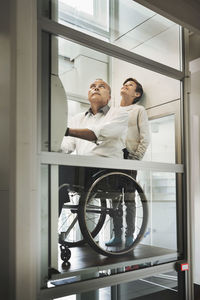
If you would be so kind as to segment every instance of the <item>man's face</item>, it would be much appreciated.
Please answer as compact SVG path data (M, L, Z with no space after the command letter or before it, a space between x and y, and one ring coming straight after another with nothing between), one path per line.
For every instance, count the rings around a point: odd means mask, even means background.
M102 80L95 80L90 86L90 88L88 92L88 98L91 104L95 104L94 103L98 104L99 107L103 107L103 106L107 105L107 104L111 97L110 94L110 92L108 84Z
M134 81L129 81L127 82L122 86L120 94L122 95L120 96L125 96L133 100L137 97L140 96L140 93L136 92L137 85L136 84Z

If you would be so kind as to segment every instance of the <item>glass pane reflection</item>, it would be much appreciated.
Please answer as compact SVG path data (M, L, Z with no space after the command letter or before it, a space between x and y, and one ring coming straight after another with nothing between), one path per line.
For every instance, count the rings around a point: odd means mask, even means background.
M150 144L145 154L144 160L146 160L158 162L171 163L175 163L175 115L169 115L164 117L151 120L149 120L150 132Z
M121 299L128 300L136 299L139 300L159 300L161 299L176 300L180 299L178 293L178 277L176 272L169 272L164 274L160 274L142 279L123 284L118 285L118 294L120 295Z
M116 1L100 0L94 0L84 1L78 0L74 1L64 0L58 0L58 5L52 8L57 12L53 14L58 22L99 38L107 41L123 48L167 65L176 69L181 69L180 56L180 26L145 7L131 0L120 0Z
M144 94L139 104L147 109L164 104L170 101L180 98L180 82L176 80L145 69L123 61L108 56L67 40L53 36L51 36L52 68L50 72L46 62L47 60L46 45L43 51L43 83L42 106L42 141L41 145L43 150L48 151L60 151L61 147L61 143L68 124L72 117L81 112L87 112L90 105L88 98L88 91L91 84L97 78L101 78L110 84L111 90L111 99L109 103L110 106L118 107L121 99L120 92L124 80L129 77L135 77L142 85L144 90ZM160 120L151 120L151 135L152 140L151 147L151 153L142 160L152 160L164 162L174 162L173 156L175 151L174 146L174 137L175 137L173 116L169 116L158 119ZM168 137L164 144L159 144L162 137L162 142L165 135ZM166 161L166 151L170 156L170 160ZM44 42L50 38L44 34ZM49 93L48 85L50 82L51 93ZM112 69L112 78L110 71ZM52 79L49 83L49 77Z
M139 210L136 208L134 240L137 239L137 231L140 225L140 219L145 218L147 225L140 240L131 249L128 255L114 256L111 261L106 256L114 253L121 254L124 250L128 225L126 203L124 202L124 208L122 211L123 225L122 230L122 243L117 247L110 246L106 248L106 244L113 236L116 231L113 231L114 217L112 213L113 201L113 195L120 194L118 189L112 191L112 186L115 187L125 179L121 176L119 182L113 177L104 177L103 180L98 181L101 175L100 171L106 171L101 169L67 166L51 166L51 189L51 263L55 269L69 277L72 271L75 276L83 275L86 268L92 278L96 267L98 271L103 270L110 272L111 264L121 266L125 272L136 268L142 268L176 260L178 256L177 249L176 214L176 176L172 173L164 173L139 171L136 179L142 188L147 200L147 204L148 214L139 214ZM63 261L60 246L63 242L70 248L71 252L70 265ZM86 207L86 214L78 214L80 207L88 200L87 195L91 195L92 199ZM80 217L86 218L87 228L89 235L83 231L83 222L80 222ZM126 170L107 170L107 172L118 172L127 174ZM97 247L104 249L104 256L99 256ZM127 184L123 188L126 196L126 192ZM137 202L137 192L133 201ZM93 175L98 174L93 181ZM120 211L119 205L115 210ZM87 239L90 234L90 241ZM77 277L76 281L81 279ZM92 245L91 238L94 242ZM94 182L98 184L93 185Z
M82 299L78 297L86 297L86 299L90 299L109 300L113 299L134 300L132 299L139 300L158 300L163 299L172 300L176 300L180 299L179 294L179 289L181 289L181 286L179 286L177 273L174 271L165 273L159 274L141 279L118 285L115 286L102 288L98 290L89 292L84 294L77 295L73 295L66 297L57 298L54 300L75 300ZM93 298L89 298L90 295Z
M156 172L139 172L138 176L138 180L145 190L147 198L150 200L149 205L149 216L146 234L143 241L145 244L177 250L177 237L176 230L177 226L176 217L176 175L172 173Z

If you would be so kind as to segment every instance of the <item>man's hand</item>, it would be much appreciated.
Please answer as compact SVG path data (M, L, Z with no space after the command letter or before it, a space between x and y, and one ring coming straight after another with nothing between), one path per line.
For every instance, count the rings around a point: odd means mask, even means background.
M96 142L97 138L93 131L88 129L79 129L67 128L65 135L65 136L69 136L82 139L94 142Z

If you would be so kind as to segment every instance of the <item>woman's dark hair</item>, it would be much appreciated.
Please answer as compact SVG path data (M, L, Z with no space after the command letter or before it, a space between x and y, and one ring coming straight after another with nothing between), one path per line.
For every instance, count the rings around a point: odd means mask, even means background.
M143 88L142 86L136 79L132 78L128 78L124 81L123 85L127 83L129 81L133 81L136 85L136 92L140 93L140 96L139 96L134 99L134 103L138 102L141 98L143 94Z

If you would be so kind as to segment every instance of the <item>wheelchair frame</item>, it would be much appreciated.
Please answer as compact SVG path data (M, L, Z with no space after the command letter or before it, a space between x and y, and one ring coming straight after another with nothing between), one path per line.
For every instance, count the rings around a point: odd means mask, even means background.
M78 204L64 204L64 209L69 209L72 215L76 214L66 231L61 233L59 236L59 240L61 253L61 258L64 262L68 261L71 255L69 247L81 246L87 243L97 252L106 256L115 257L125 255L132 251L141 240L145 232L148 218L148 210L146 197L142 188L136 180L130 175L124 172L112 171L114 172L102 171L97 173L92 180L92 183L87 186L83 193L83 187L72 186L76 189L82 190L81 196ZM124 212L123 208L127 205L125 200L122 198L129 193L131 194L134 189L137 195L140 206L136 207L136 202L135 195L132 203L135 207L136 214L135 215L135 219L137 216L137 210L141 210L140 221L140 227L134 231L134 239L131 245L126 246L123 241L118 247L105 247L105 241L96 238L100 232L105 230L105 222L110 222L108 226L112 227L114 218L124 218ZM68 241L67 236L74 227L76 223L79 225L83 238L76 241ZM115 193L118 192L118 204L114 208L108 205L108 200L110 197L110 193ZM93 226L91 226L91 215L94 214L94 221L99 216L97 223ZM68 184L64 184L60 188L66 187L69 193L71 188ZM98 200L97 204L91 203L96 199ZM106 186L107 190L102 189ZM111 196L111 201L113 204L113 200Z

